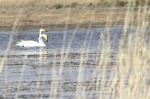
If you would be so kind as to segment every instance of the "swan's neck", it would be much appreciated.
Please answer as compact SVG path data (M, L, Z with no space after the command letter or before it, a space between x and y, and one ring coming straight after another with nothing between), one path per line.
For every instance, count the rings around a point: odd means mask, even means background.
M43 43L42 38L43 37L39 36L39 43Z
M40 44L44 44L44 42L42 40L42 35L40 30L39 35L39 42Z

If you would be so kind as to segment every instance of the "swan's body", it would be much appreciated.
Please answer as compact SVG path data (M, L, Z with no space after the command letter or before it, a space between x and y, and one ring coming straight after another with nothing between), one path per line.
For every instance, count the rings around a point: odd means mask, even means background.
M44 46L42 47L47 46L43 43L40 43L35 41L27 40L29 41L22 41L16 44L17 46L26 47L41 47Z
M46 32L46 30L45 30L42 28L41 27L39 34L39 42L34 41L30 40L27 41L21 40L21 42L19 42L16 44L17 46L26 47L42 47L46 46L42 40L42 36L43 37L48 41L48 36L45 34L40 33L42 32Z

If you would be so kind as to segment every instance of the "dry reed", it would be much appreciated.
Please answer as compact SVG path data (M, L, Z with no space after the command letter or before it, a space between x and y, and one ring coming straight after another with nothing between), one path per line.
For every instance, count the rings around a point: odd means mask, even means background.
M146 31L149 25L149 21L147 21L150 16L150 11L148 8L147 4L144 5L144 8L139 6L138 9L138 13L136 17L132 14L134 10L135 9L131 7L132 2L129 0L130 4L129 2L127 10L125 13L124 23L122 36L121 37L118 50L116 54L118 60L115 67L115 71L111 79L106 78L106 75L108 71L107 68L109 61L110 58L111 60L111 52L110 39L109 26L112 25L111 19L113 18L113 10L108 15L106 27L107 29L106 33L102 33L101 37L102 43L103 48L101 52L100 61L96 56L97 65L94 71L92 76L91 81L88 86L85 86L81 87L82 85L81 81L82 82L84 82L84 67L85 67L84 63L84 58L88 58L89 49L85 49L85 46L87 42L87 39L85 39L83 49L80 56L78 80L77 78L78 86L77 84L76 89L75 98L82 99L86 99L90 97L91 96L92 98L92 92L87 95L86 94L86 89L93 84L92 82L96 82L95 83L96 88L93 87L91 90L95 90L96 92L100 93L97 97L97 99L110 99L109 97L112 99L150 99L149 90L150 90L149 81L148 77L147 76L149 71L148 70L150 62L150 44L149 35ZM53 63L53 77L59 79L61 78L62 71L64 67L65 62L68 57L71 45L76 31L82 22L81 20L80 22L75 29L72 36L68 47L66 51L64 47L65 46L66 34L64 32L64 37L62 45L63 45L61 53L61 59L60 70L58 75L56 75L55 67L56 63L56 54L55 52ZM33 7L35 3L35 0L21 1L20 2L17 0L13 1L7 0L2 0L1 3L6 6L16 5L21 7L22 3L27 6L30 3ZM57 3L69 4L73 1L65 0L62 1L58 0L51 0L51 3L50 2L50 0L44 0L38 3L42 5L44 1L44 6L48 4L56 4ZM58 82L53 82L51 83L51 87L55 86L56 89L52 90L50 90L50 97L53 96L51 97L57 98L56 93L57 95L57 90L58 86L57 86L59 82L57 81ZM133 26L137 29L133 32L128 33L128 29ZM94 16L91 16L91 24L89 24L89 31L87 32L87 36L91 28L92 23ZM1 65L1 67L3 67L6 60L2 60ZM90 1L85 0L82 0L81 4L82 3L86 3ZM102 71L101 76L98 70L101 69ZM93 0L96 4L99 0ZM37 85L37 91L39 87L39 81ZM96 80L95 78L97 74L99 74ZM70 12L67 19L69 20ZM66 20L66 28L68 24ZM8 48L10 47L10 44L8 44ZM80 0L76 0L77 3ZM110 93L108 97L107 93ZM8 52L9 49L5 51ZM6 53L5 59L7 57ZM89 36L92 37L92 34ZM148 2L148 0L144 1ZM66 53L66 55L62 54ZM39 60L41 61L41 57ZM91 15L94 15L94 11L93 14ZM98 56L99 52L97 55ZM106 88L107 85L107 90Z

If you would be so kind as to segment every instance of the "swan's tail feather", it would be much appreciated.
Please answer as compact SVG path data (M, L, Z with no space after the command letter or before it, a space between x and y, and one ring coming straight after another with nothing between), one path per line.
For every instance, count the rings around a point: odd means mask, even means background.
M22 39L21 41L16 43L17 46L21 46L23 41Z
M17 46L21 46L21 43L25 40L21 40L21 41L16 43Z

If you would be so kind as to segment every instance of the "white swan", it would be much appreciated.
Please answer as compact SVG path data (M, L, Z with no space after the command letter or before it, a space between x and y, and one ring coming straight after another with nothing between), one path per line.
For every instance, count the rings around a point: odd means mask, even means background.
M45 29L41 28L39 32L39 42L28 40L27 41L21 40L21 42L19 42L15 45L22 47L42 47L46 46L42 40L42 37L44 37L44 38L48 43L48 36L46 34L42 34L42 32L47 32Z

